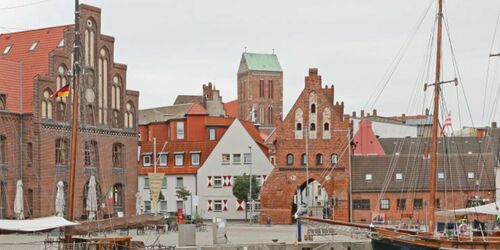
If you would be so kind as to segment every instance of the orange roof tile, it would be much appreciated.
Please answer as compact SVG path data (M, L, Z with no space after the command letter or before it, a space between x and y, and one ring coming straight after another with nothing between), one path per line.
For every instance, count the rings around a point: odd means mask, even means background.
M258 130L252 122L240 120L240 121L249 134L254 140L260 146L264 152L265 153L267 154L268 148L261 136Z
M6 109L9 111L19 113L20 111L20 78L19 74L20 70L20 63L0 59L0 94L5 94L7 97L7 103Z
M201 104L197 103L193 103L193 104L187 112L186 115L208 115L208 113L207 111Z
M32 112L33 108L33 78L38 75L47 75L49 68L49 55L53 50L57 49L57 46L64 36L64 30L73 25L64 25L53 27L4 34L0 34L0 59L21 63L22 64L23 100L23 112ZM8 103L11 103L11 111L20 112L20 101L15 99L13 100L9 97ZM33 51L28 51L32 45L34 41L39 43ZM12 46L9 52L4 55L3 52L7 46ZM0 67L0 73L6 73L8 69L4 67Z
M224 108L228 117L232 117L234 118L238 117L239 112L238 111L238 101L237 99L232 101L224 103Z

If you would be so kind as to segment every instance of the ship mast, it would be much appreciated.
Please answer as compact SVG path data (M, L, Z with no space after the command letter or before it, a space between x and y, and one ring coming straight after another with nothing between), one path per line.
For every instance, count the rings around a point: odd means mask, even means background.
M439 111L439 105L441 69L442 25L442 19L443 15L442 10L442 0L438 0L438 12L437 16L438 20L437 33L436 66L435 70L434 99L433 121L432 132L432 141L431 164L431 171L430 175L431 183L429 199L429 219L428 232L434 232L435 228L435 209L437 185L436 184L437 166L438 160L437 156L438 138L438 129L439 125L438 121Z
M78 129L78 100L78 83L80 75L79 55L80 51L80 19L79 0L75 0L75 34L73 51L74 57L73 75L72 110L72 128L71 135L70 158L70 168L69 179L68 196L68 200L67 221L73 221L74 200L75 180L76 158L77 139ZM65 237L65 241L68 245L72 243L72 235L66 231Z

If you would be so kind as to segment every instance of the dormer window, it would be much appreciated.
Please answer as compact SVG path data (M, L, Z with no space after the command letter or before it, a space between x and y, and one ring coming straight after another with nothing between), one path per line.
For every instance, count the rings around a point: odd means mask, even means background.
M7 55L11 49L12 47L12 45L8 45L7 48L6 46L2 54L5 55Z
M36 48L38 44L38 41L34 41L36 42L33 42L29 49L29 51L34 51Z
M61 39L58 44L57 47L60 48L64 47L65 45L65 40L63 39Z

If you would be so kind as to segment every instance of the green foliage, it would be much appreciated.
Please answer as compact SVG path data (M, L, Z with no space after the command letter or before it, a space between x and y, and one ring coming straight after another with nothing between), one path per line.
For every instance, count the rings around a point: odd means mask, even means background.
M178 199L183 199L181 200L186 201L191 194L191 192L184 187L181 187L176 190L176 195Z
M248 202L248 195L250 188L250 176L246 175L242 175L244 176L239 176L234 183L232 191L234 196L238 199L245 200L243 201ZM252 176L252 199L254 200L258 199L260 190L257 180L255 176Z

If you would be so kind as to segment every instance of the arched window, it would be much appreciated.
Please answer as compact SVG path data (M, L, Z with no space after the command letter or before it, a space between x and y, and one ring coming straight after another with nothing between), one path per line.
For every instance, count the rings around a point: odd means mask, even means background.
M329 131L330 129L329 123L324 123L324 131Z
M107 124L107 108L108 100L107 102L108 90L108 60L109 54L104 47L100 49L100 54L98 62L98 120L100 124Z
M337 153L336 155L335 153L331 155L331 161L332 165L337 165L338 159Z
M6 148L7 146L6 137L2 135L0 135L0 165L6 163Z
M111 95L112 101L112 109L120 110L121 106L121 88L122 90L121 83L121 78L117 75L116 74L113 78L112 93L112 97Z
M123 185L120 183L118 183L113 186L113 203L115 207L122 207L123 205Z
M296 129L297 131L301 131L302 129L302 124L301 123L297 123L296 125Z
M85 105L83 111L85 115L85 121L87 125L94 126L95 124L95 115L94 110L95 110L93 105L91 104Z
M66 103L62 101L58 101L56 105L56 119L59 121L64 121L65 119L66 107Z
M67 85L68 84L67 75L67 70L65 65L60 65L58 68L56 80L56 89L58 90ZM65 117L65 116L67 97L57 97L56 100L56 119L59 121L63 121Z
M315 123L311 123L310 126L310 131L315 131L316 130L316 126Z
M273 120L272 109L273 111L272 107L268 107L268 124L272 124L273 122Z
M305 153L301 155L301 165L307 165L307 156Z
M316 157L316 165L322 165L323 163L323 155L321 154L317 154Z
M85 55L85 66L90 67L94 67L95 44L96 32L96 27L95 23L92 19L88 19L86 23L86 27L84 35Z
M126 105L126 111L124 117L125 128L134 128L135 126L134 118L135 114L135 108L131 102L128 102Z
M316 104L312 103L314 104L311 104L311 113L314 113L312 114L316 113Z
M97 167L98 165L99 160L98 159L98 155L97 142L95 141L86 141L85 143L84 156L84 163L86 167Z
M286 157L286 161L287 165L291 166L292 164L293 166L294 160L294 156L292 154L288 154Z
M52 102L50 97L52 93L51 91L47 89L43 92L41 106L42 107L41 114L42 118L47 119L52 119L52 113L53 107Z
M115 143L113 146L112 157L113 167L116 168L122 168L123 166L123 145L119 143Z
M64 138L58 138L57 140L56 138L55 157L55 161L56 165L68 165L68 161L69 143L68 139Z

